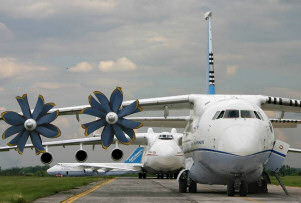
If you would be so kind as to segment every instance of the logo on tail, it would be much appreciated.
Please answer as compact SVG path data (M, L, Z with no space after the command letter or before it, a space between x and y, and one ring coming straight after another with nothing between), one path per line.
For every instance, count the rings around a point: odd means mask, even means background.
M142 158L144 150L144 147L140 147L136 149L129 157L124 163L140 163L142 162Z

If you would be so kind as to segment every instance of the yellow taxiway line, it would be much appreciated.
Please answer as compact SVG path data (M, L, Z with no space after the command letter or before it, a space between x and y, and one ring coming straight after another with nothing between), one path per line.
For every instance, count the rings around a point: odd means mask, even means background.
M85 196L90 193L103 186L104 185L105 185L115 180L115 178L114 178L112 179L111 179L107 181L97 185L85 191L74 196L72 196L65 200L60 203L71 203L80 198Z

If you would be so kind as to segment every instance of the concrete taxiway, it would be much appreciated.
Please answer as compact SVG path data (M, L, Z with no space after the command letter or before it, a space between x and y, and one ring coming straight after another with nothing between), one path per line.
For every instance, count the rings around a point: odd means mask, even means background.
M271 203L278 202L301 202L301 188L291 187L287 187L290 194L289 198L285 195L280 186L270 185L268 186L269 192L268 194L250 194L246 197L241 197L237 196L233 197L228 197L226 193L226 186L212 185L204 185L198 184L198 188L197 193L178 193L178 185L176 180L164 179L157 179L151 178L147 179L129 178L120 177L108 182L95 183L89 186L77 189L71 193L65 192L45 198L37 200L36 203L51 202L61 202L64 198L66 202L104 202L108 203L110 202L114 203L139 202L162 202L166 203L187 202L241 202L258 202L256 203L267 202Z

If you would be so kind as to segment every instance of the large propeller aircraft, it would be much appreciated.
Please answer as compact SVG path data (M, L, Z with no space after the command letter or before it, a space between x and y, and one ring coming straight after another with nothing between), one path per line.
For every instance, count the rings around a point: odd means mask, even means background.
M301 153L300 149L289 148L289 144L275 139L274 128L293 128L301 124L300 120L283 119L285 112L301 113L301 100L260 95L231 95L215 94L214 61L212 44L211 27L212 12L208 12L204 15L208 23L207 80L207 94L194 94L144 99L132 101L123 101L123 96L121 88L116 88L111 95L110 102L101 92L94 92L98 101L91 96L89 98L90 105L51 109L52 105L38 101L35 109L30 112L26 99L17 97L24 115L8 112L2 113L2 119L12 126L3 135L3 139L18 133L17 137L9 143L16 146L1 147L0 151L5 151L16 148L21 153L28 137L30 136L33 144L29 144L24 147L36 148L37 153L43 152L41 160L46 163L51 161L52 157L48 150L48 146L70 145L75 144L80 145L80 149L76 155L81 158L85 158L82 148L83 143L100 144L106 149L114 142L114 134L116 138L116 149L112 150L112 155L118 158L122 157L122 152L118 147L118 143L130 144L128 137L136 144L143 143L143 138L135 140L135 134L134 129L141 127L141 122L146 127L166 127L183 128L184 132L181 143L185 158L185 166L178 176L179 192L197 192L197 183L212 184L227 184L227 195L232 196L237 192L242 196L246 196L249 191L258 191L267 192L267 185L268 177L263 169L278 172L288 152L294 152ZM56 141L49 143L41 143L39 134L49 137L55 137L59 136L59 130L54 126L50 124L57 115L74 115L78 118L80 113L91 115L99 119L82 125L85 130L85 136L104 126L101 137L94 137L71 140ZM164 117L128 117L129 115L142 111L142 107L145 112L163 111ZM169 111L189 110L189 116L169 116ZM278 118L269 118L264 111L273 111L280 112Z

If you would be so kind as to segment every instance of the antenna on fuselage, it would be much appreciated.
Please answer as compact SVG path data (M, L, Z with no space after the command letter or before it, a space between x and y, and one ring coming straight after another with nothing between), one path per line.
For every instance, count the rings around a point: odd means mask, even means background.
M214 67L214 61L213 54L212 39L211 26L212 12L210 11L206 13L205 13L204 17L208 22L207 26L208 31L207 46L207 65L206 80L207 78L206 85L206 90L208 94L215 94L215 86Z

